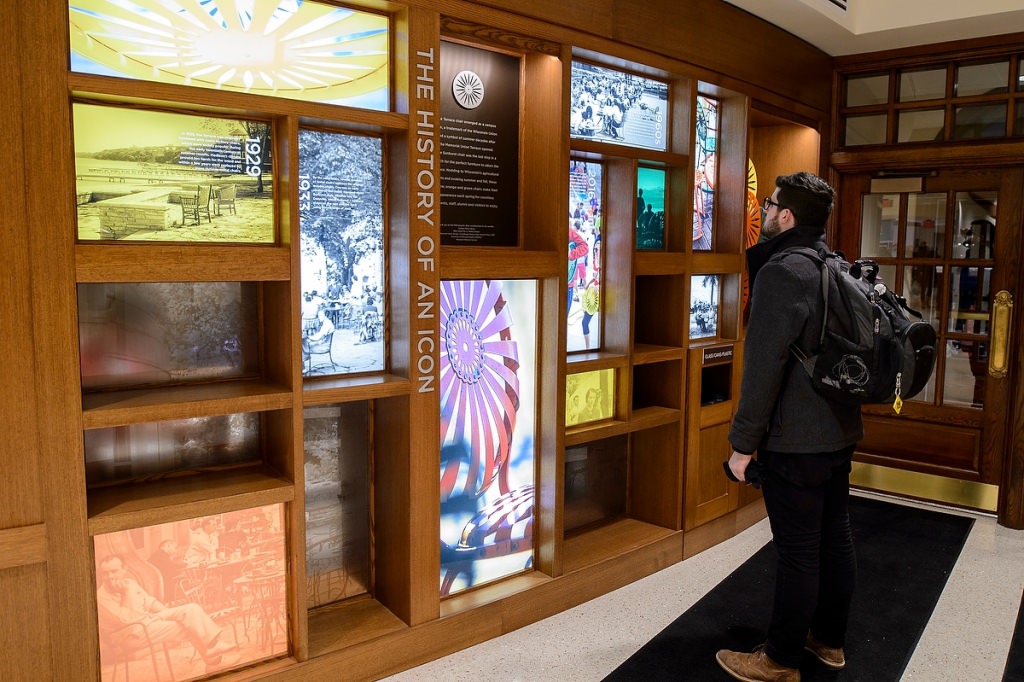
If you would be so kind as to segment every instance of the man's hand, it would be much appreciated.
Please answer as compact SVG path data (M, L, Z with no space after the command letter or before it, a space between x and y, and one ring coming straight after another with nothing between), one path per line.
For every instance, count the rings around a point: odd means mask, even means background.
M738 480L742 482L746 482L746 470L753 457L736 451L733 451L728 462L728 466Z

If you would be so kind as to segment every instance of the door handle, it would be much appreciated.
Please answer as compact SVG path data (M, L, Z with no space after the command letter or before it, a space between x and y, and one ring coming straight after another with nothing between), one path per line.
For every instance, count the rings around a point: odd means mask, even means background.
M995 295L992 314L992 336L991 341L992 345L989 359L988 374L994 378L1003 378L1007 375L1009 351L1008 347L1013 304L1011 294L1006 290L1001 290Z

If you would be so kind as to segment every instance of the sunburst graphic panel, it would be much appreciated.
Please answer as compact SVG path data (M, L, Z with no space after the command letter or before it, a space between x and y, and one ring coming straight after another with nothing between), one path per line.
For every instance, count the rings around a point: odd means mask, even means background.
M312 101L384 109L388 107L389 57L389 19L385 16L296 0L69 0L72 71Z

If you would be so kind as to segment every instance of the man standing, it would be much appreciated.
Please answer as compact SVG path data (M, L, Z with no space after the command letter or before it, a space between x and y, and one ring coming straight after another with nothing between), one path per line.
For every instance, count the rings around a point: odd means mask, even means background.
M777 177L775 193L765 201L764 241L747 250L752 295L740 399L728 438L733 448L728 467L743 482L755 451L762 469L764 500L779 561L767 642L750 654L721 650L716 657L722 668L735 678L749 682L800 682L800 659L805 648L831 670L845 667L844 642L857 570L848 513L850 463L854 447L863 435L860 407L833 403L815 392L807 375L791 356L791 343L805 349L817 348L824 312L819 265L804 256L788 252L795 247L826 249L823 229L833 207L834 191L822 179L807 172ZM835 282L830 282L831 300L839 300Z

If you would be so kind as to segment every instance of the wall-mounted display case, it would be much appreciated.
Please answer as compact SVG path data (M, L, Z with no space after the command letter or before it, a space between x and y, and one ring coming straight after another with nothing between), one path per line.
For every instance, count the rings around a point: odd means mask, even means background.
M46 63L45 73L61 82L46 163L54 197L45 219L32 221L53 256L38 302L49 313L39 355L60 364L56 402L69 408L47 469L62 473L48 571L74 619L72 637L55 618L52 661L64 671L71 660L84 676L195 679L230 672L233 678L381 677L441 654L440 641L465 646L467 621L494 635L560 611L683 559L689 416L701 399L691 394L690 335L695 278L717 277L723 301L739 293L740 239L729 232L745 177L744 96L701 82L708 74L658 52L596 39L590 31L542 27L508 11L456 1L442 12L414 3L254 2L178 11L159 0L85 0L38 13L60 39L62 64ZM129 656L101 622L96 587L124 568L138 586L204 610L217 626L217 639L167 638ZM713 204L716 230L710 249L698 250L691 233L699 97L709 92L719 100ZM717 311L716 338L737 335L740 309L724 302ZM184 563L187 583L146 570L162 561L159 550ZM188 554L204 533L219 542L205 561ZM123 228L111 221L128 204L143 204ZM572 258L572 229L587 252ZM213 651L218 641L238 644L236 653Z

